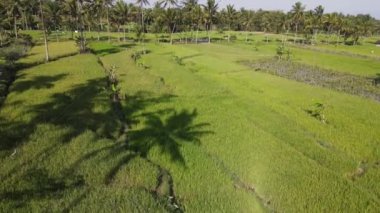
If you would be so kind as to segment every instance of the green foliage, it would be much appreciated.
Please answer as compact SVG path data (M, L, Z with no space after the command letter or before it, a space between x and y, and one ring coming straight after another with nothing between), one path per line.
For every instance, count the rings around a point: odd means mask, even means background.
M137 51L133 53L132 52L131 57L135 64L136 63L137 63L138 60L141 59L142 55L142 52L141 51Z
M95 56L89 54L76 56L23 70L21 78L17 79L0 113L0 194L1 198L0 209L6 212L16 211L61 211L86 212L106 211L145 212L154 211L161 212L185 210L191 212L358 212L363 211L378 212L377 198L380 190L378 183L379 153L377 152L380 123L375 117L380 113L379 104L371 100L293 81L264 73L251 71L235 61L271 57L278 47L272 44L260 46L260 52L252 51L252 47L235 41L232 45L221 44L207 45L163 45L145 44L154 51L145 57L143 61L152 65L152 71L143 72L135 66L130 50L98 55L106 67L117 66L116 72L118 84L105 92L106 77ZM302 109L312 99L320 100L324 109L318 113L328 116L329 125L322 125ZM119 104L110 103L108 95L119 88L128 97ZM172 54L185 57L190 66L182 66L172 60ZM366 159L365 165L357 165L358 159ZM127 132L123 127L126 122L132 125ZM318 111L319 106L312 105L309 110ZM191 67L196 67L200 72L191 72ZM330 54L311 51L321 56ZM337 62L336 69L343 69ZM212 130L213 134L206 134L207 130ZM321 195L316 200L315 194Z
M177 62L177 64L182 66L185 65L183 61L183 58L182 58L178 56L175 55L172 57L176 64Z
M316 102L318 103L315 103L308 109L306 111L309 115L317 119L323 123L327 123L327 121L324 114L325 106L324 104L320 103Z
M112 65L110 69L109 68L107 75L108 73L108 82L111 93L111 97L114 103L115 102L119 102L121 98L120 95L120 88L118 87L119 81L117 75L117 69L115 65Z
M284 59L283 57L285 56L286 61L291 59L291 52L290 48L286 48L285 45L279 45L276 50L276 55L277 53L276 57L280 60Z
M14 65L15 62L26 55L27 50L25 46L23 45L11 45L11 46L3 48L0 51L0 57L3 57L8 64L10 65Z

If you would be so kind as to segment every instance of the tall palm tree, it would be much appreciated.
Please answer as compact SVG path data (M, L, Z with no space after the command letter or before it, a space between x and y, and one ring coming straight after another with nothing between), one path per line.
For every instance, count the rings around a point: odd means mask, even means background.
M128 21L129 17L129 13L130 9L128 4L122 0L119 0L116 4L113 10L115 18L118 23L118 25L125 25ZM126 41L126 37L125 26L123 26L124 43Z
M143 35L145 33L144 22L144 10L143 10L144 8L143 7L150 4L149 1L150 0L136 0L136 4L139 5L140 9L141 17L141 29L140 29L142 32Z
M71 36L73 40L74 38L74 32L77 28L78 22L78 5L76 1L77 0L66 0L65 2L64 0L63 10L64 10L66 26L68 26L71 31Z
M315 43L318 39L318 33L323 27L323 23L324 7L320 5L314 9L314 27L314 33L315 35L314 37Z
M300 25L304 19L304 16L305 6L303 6L301 2L296 2L295 5L292 6L292 10L290 11L293 22L294 26L295 24L295 28L296 38L298 34L298 32ZM297 39L293 40L296 41L296 40Z
M98 33L98 42L100 39L100 31L103 30L102 17L103 19L104 9L104 0L92 0L90 3L88 10L89 14L93 16L92 17L93 19L97 19L98 23L97 31Z
M171 8L173 6L178 6L178 0L160 0L159 3L162 4L163 7L165 8L169 7L167 8Z
M196 26L196 31L197 29L196 36L196 44L198 44L198 41L199 29L203 22L204 18L204 14L200 5L197 5L194 9L194 15Z
M195 10L198 5L198 0L186 0L182 2L183 6L183 10L185 14L185 19L184 21L186 25L187 25L191 32L191 37L193 37L193 31L195 28L197 24L196 15ZM187 38L186 41L187 43Z
M176 20L178 15L176 10L171 7L174 6L178 6L178 1L176 0L159 0L160 4L164 7L162 8L167 8L166 13L166 18L170 32L170 44L173 44L173 35L176 28L177 21Z
M206 4L202 5L204 9L205 15L206 27L206 31L207 29L209 39L209 43L211 43L211 38L210 31L212 30L212 26L216 17L217 13L218 5L215 1L216 0L207 0Z
M9 17L11 17L13 21L14 34L15 34L16 39L18 38L18 34L17 23L18 19L22 16L23 6L22 8L23 4L22 0L8 0L4 2L4 4L6 7L7 12Z
M77 12L76 10L77 16L77 23L79 26L80 37L79 38L79 43L80 53L85 53L86 51L86 41L84 35L84 13L85 15L84 8L84 0L76 0L77 6Z
M168 8L165 12L164 19L169 31L170 35L170 44L173 44L173 34L175 30L177 22L178 12L176 9L172 8Z
M245 31L246 31L246 40L245 38L246 44L248 41L248 36L251 30L253 23L254 14L253 11L249 11L243 8L242 8L240 12L241 16L241 22L243 26Z
M56 1L47 1L45 5L46 5L45 20L48 26L46 27L50 30L54 30L57 31L60 29L62 22L62 9L60 4ZM58 32L57 34L56 32L56 39L58 43L59 41Z
M234 7L233 5L229 4L228 6L227 4L226 11L226 16L229 29L228 34L228 42L230 42L230 36L231 38L230 31L232 30L232 26L236 20L237 18L237 12Z

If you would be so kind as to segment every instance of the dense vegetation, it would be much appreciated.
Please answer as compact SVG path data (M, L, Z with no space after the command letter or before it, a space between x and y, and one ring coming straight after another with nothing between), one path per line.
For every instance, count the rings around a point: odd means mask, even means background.
M0 3L1 24L0 79L0 212L299 212L380 212L380 206L380 85L380 47L375 46L379 40L378 21L366 15L324 14L322 6L306 12L302 4L296 3L291 12L236 10L232 6L222 9L212 0L201 6L195 1L178 2L168 0L149 8L147 0L140 0L134 5L120 1L92 0L29 0L5 0ZM279 26L279 17L287 24ZM338 21L333 26L328 20Z
M188 0L181 2L174 0L166 0L156 1L152 7L146 8L151 2L147 0L137 0L136 4L126 3L120 0L4 0L0 7L0 22L1 44L5 43L9 33L13 33L17 37L19 30L45 29L47 33L58 33L64 31L119 31L136 32L141 38L145 32L156 33L188 32L217 30L252 31L259 31L277 33L290 33L301 34L309 42L317 39L318 34L323 33L330 35L336 35L346 42L356 44L362 36L367 36L380 33L380 22L369 15L344 15L340 13L324 13L324 6L319 6L313 10L307 11L300 2L295 3L290 11L286 13L281 11L248 10L243 8L239 10L235 9L234 5L229 5L225 8L220 8L216 0L208 0L206 4L202 5L196 0ZM229 34L228 40L232 39ZM329 42L337 42L329 40Z

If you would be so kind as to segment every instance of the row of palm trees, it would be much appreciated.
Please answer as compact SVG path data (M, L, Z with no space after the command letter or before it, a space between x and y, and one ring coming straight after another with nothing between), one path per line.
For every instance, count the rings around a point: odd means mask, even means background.
M198 31L209 31L217 29L221 31L260 31L278 33L294 33L297 38L300 33L307 39L315 39L321 33L333 34L345 40L351 38L356 43L361 36L367 36L380 31L380 23L369 15L344 15L340 13L324 13L324 9L321 5L312 10L306 10L304 5L299 2L295 3L289 12L275 11L236 9L233 5L229 5L225 8L220 8L216 0L207 0L205 4L199 4L198 0L185 0L181 2L177 0L159 0L154 2L150 0L137 0L133 3L127 3L122 0L3 0L0 4L0 37L5 31L12 32L17 39L19 30L41 29L47 33L58 30L75 31L80 31L83 40L83 30L96 31L123 31L125 36L127 30L133 30L143 40L145 32L158 33L167 33L171 35L177 32L194 32L198 42ZM211 36L208 32L208 42L212 42ZM226 39L230 42L230 33ZM170 35L170 42L174 41ZM100 39L100 32L97 37Z

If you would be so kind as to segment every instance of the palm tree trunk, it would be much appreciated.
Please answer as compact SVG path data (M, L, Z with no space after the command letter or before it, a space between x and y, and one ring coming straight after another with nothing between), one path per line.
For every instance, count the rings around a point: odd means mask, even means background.
M294 40L294 44L295 44L297 39L298 39L298 22L296 25L296 32Z
M198 39L199 29L199 25L197 25L196 39L196 44L198 44Z
M14 21L14 28L15 38L18 39L17 25L17 22L15 21L17 21L15 16L13 17Z
M173 29L171 30L170 43L172 46L173 42L173 35L176 27L176 23L175 22Z
M336 43L337 41L336 45L338 45L340 41L340 29L337 34L337 40Z
M109 43L111 39L110 34L110 28L109 13L109 9L107 5L106 15L107 17L106 16L107 20L107 29L108 37L108 41Z
M103 27L102 18L100 15L99 19L98 30L97 28L98 36L97 34L98 38L98 41L100 41L100 34L103 30Z
M3 45L3 37L2 36L3 32L4 31L0 30L0 47L4 46Z
M26 11L24 11L23 14L24 30L27 30L27 22L26 19L27 21L26 16Z
M49 60L49 53L48 44L46 32L44 20L42 5L42 1L40 0L39 0L40 6L41 19L42 23L43 32L45 47L45 61L48 62Z
M123 27L123 37L124 35L123 41L126 42L126 37L125 24Z
M208 36L208 42L210 45L211 41L211 37L210 32L211 28L211 24L207 25L206 23L206 27Z

